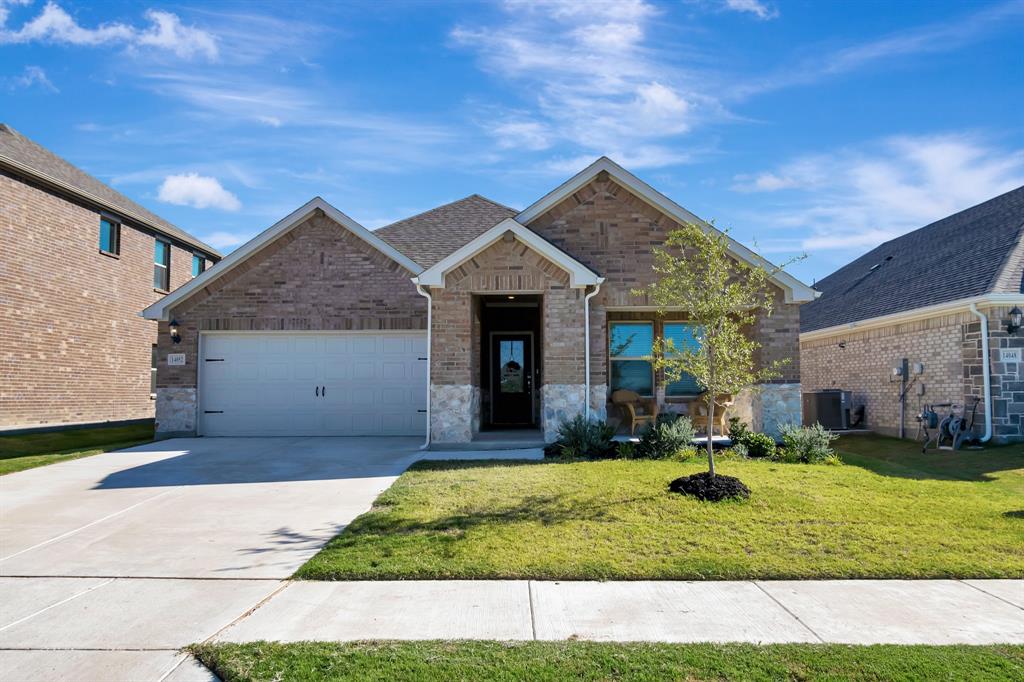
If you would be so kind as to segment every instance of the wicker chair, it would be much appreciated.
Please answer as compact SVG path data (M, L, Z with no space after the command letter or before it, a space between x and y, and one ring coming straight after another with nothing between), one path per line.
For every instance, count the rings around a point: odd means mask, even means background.
M612 393L611 400L619 409L625 420L629 422L631 436L635 434L636 426L643 424L654 423L657 419L659 411L657 400L653 398L643 398L637 393L630 390L620 389Z
M693 425L698 432L708 433L713 437L715 428L718 428L720 436L727 436L727 409L735 403L732 395L720 395L715 398L716 407L710 434L708 430L708 408L704 397L699 398L690 404L692 408L690 418Z

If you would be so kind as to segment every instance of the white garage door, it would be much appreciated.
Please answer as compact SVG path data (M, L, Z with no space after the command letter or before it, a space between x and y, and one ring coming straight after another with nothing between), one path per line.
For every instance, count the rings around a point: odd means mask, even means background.
M210 436L299 436L424 435L426 426L426 336L423 332L294 334L255 333L203 334L201 341L200 376L200 434Z

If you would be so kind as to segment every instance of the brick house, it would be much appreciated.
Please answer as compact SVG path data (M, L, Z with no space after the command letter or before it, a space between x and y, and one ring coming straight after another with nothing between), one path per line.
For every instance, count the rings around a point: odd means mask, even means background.
M1021 367L1024 339L1007 327L1013 311L1024 307L1024 186L889 241L816 283L822 297L801 309L801 380L804 390L839 389L851 391L854 405L865 405L868 428L895 436L900 432L900 384L892 372L907 358L912 382L904 409L905 434L912 437L917 428L914 418L924 404L953 403L970 406L978 399L975 435L1001 442L1024 441L1024 378ZM923 374L913 374L915 363L923 365Z
M550 442L561 420L581 412L605 418L610 390L629 387L681 412L699 391L693 381L666 382L644 358L656 336L668 335L683 341L690 335L685 310L659 317L651 303L630 293L653 280L651 248L682 222L705 223L607 158L602 158L521 212L474 195L371 232L317 197L225 258L221 264L144 311L148 318L160 321L157 408L158 433L165 435L423 435L435 442L466 443L488 431L526 427ZM772 280L778 306L772 316L759 319L752 332L763 344L762 359L792 358L784 378L742 397L735 410L758 428L773 430L781 423L799 420L799 306L816 293L786 274ZM734 242L734 257L761 263L759 256Z
M6 244L0 255L0 424L1 430L148 419L154 418L156 323L140 318L138 310L158 300L166 291L179 287L220 258L216 251L10 128L0 123L0 223Z

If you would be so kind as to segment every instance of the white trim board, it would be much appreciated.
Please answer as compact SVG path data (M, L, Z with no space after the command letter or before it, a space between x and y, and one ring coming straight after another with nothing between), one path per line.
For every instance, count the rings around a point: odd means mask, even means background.
M971 303L981 307L988 307L1012 305L1024 306L1024 294L1004 293L990 293L978 296L960 299L943 303L828 327L801 333L800 342L809 341L916 321L959 312L967 312Z
M600 172L605 171L620 184L653 207L671 217L678 222L694 224L709 232L721 232L703 220L652 187L607 157L603 156L590 165L522 211L514 218L521 224L528 224L587 184ZM784 290L786 303L804 303L815 299L821 294L787 273L781 271L771 279ZM731 252L734 256L755 266L771 268L772 264L762 257L733 239L729 238Z
M560 249L512 218L507 218L494 226L436 264L420 273L412 280L419 285L440 288L445 288L445 276L448 272L474 257L504 237L505 233L512 232L519 241L566 271L570 276L570 288L580 288L600 284L604 279Z
M169 309L247 259L261 249L306 220L313 212L319 209L328 217L376 249L416 275L423 271L422 267L385 242L378 236L318 196L314 198L246 243L193 279L142 311L141 316L147 319L167 320Z

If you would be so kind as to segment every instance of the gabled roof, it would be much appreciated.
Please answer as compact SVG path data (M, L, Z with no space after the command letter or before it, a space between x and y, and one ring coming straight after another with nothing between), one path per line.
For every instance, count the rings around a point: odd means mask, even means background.
M801 332L809 332L973 297L991 292L1008 293L1024 293L1020 275L1022 253L1019 247L1024 227L1024 186L892 240L879 246L818 282L815 287L822 292L821 298L801 308ZM1017 273L1011 287L996 287L1001 275L1015 268Z
M417 276L413 281L420 285L438 287L444 287L445 274L483 251L504 237L510 231L520 241L566 271L570 277L570 287L577 288L599 284L605 280L584 265L534 232L510 217L503 220Z
M141 315L148 319L166 320L169 309L233 268L282 235L302 223L319 209L325 215L401 265L415 275L422 272L423 268L354 220L337 209L320 197L316 197L238 248L213 267L145 309Z
M219 258L221 254L217 250L156 215L52 152L15 131L11 126L0 123L0 166L21 175L27 176L41 183L76 196L85 201L196 248L208 254Z
M617 164L606 156L602 156L593 163L528 207L516 216L517 222L527 225L586 185L601 172L607 172L614 180L653 207L680 223L691 223L707 231L719 232L715 227L698 217ZM785 291L787 302L812 302L818 294L815 290L804 284L788 273L780 272L771 279ZM771 268L771 264L765 259L740 243L730 238L730 253L735 257L756 266Z
M378 236L425 267L432 266L502 220L514 216L517 211L474 193L465 198L398 221L375 231Z

